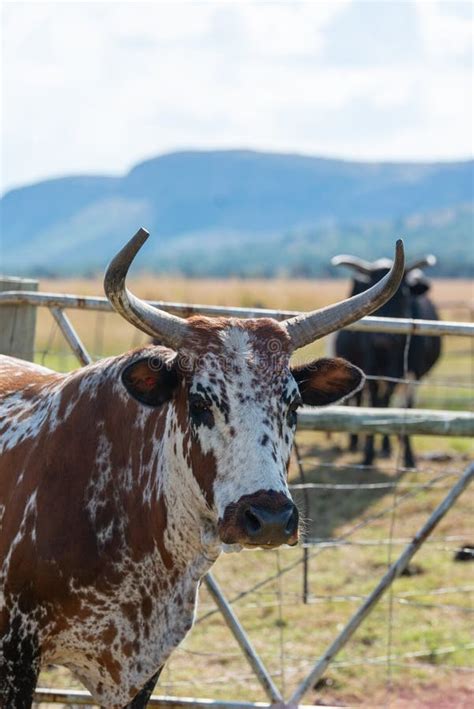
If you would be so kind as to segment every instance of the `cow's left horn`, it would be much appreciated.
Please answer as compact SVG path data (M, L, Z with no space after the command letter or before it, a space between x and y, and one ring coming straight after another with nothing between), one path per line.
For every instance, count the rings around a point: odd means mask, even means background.
M404 250L402 240L397 240L394 262L389 272L377 283L367 290L346 300L309 313L304 313L294 317L282 323L291 339L291 345L293 350L300 348L328 334L346 326L375 311L391 298L397 290L404 275Z
M104 290L114 309L126 320L142 331L153 337L158 337L164 344L177 349L181 344L188 331L186 320L153 307L135 296L127 289L125 283L128 270L136 255L149 236L149 232L141 228L113 259L107 268L104 279Z
M430 254L425 256L411 262L406 266L406 274L413 270L417 269L421 269L428 266L432 266L436 265L437 261L436 255Z
M331 265L336 266L345 266L353 269L365 275L371 275L373 270L373 265L369 262L365 260L358 257L345 254L341 254L335 256L331 258Z

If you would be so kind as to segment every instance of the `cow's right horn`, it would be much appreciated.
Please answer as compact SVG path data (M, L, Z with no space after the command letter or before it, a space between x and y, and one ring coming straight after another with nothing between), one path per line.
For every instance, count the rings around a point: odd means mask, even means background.
M127 289L125 283L128 270L136 255L148 237L149 232L141 228L113 259L107 268L104 279L104 290L114 309L126 320L139 329L151 336L159 338L162 343L176 349L181 345L188 331L188 326L186 320L153 307L135 296Z
M334 256L331 260L331 265L336 266L347 266L365 275L372 275L373 267L371 263L362 259L358 257L345 254Z
M293 351L300 348L328 334L344 327L375 311L391 298L397 290L404 275L404 250L402 240L397 240L396 245L395 259L389 272L382 279L369 289L361 293L343 301L309 313L302 313L289 319L282 323L290 338Z

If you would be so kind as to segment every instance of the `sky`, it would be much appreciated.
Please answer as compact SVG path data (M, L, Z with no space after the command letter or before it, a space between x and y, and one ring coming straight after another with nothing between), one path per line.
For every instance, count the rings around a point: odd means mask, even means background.
M139 161L176 149L247 148L364 160L452 160L473 156L473 3L454 0L323 0L280 2L253 1L185 2L16 2L2 2L1 133L2 137L1 190L67 174L122 174Z

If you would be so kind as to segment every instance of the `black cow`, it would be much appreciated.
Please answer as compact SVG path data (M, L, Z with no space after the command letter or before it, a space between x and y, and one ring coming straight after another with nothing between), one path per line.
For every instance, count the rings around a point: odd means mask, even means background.
M441 338L421 335L411 337L407 348L407 336L385 333L354 332L342 330L335 337L335 352L363 369L367 375L381 378L381 380L368 379L367 390L370 405L376 407L388 407L397 383L382 378L404 378L405 374L419 381L433 366L441 354ZM408 265L401 284L395 295L373 315L385 317L438 320L439 316L434 305L427 295L431 284L420 268L424 266L433 266L437 259L431 254ZM353 256L341 255L332 258L331 265L350 267L354 272L351 295L364 291L388 271L392 263L389 259L380 259L374 262L368 262ZM402 436L405 467L415 467L415 461L408 436ZM374 458L374 437L369 435L366 439L364 459L364 465L372 465ZM382 455L388 457L391 451L389 437L383 436ZM354 434L350 441L350 450L357 450L358 439ZM413 407L412 392L410 388L406 405ZM357 406L361 404L363 393L359 392L356 399Z

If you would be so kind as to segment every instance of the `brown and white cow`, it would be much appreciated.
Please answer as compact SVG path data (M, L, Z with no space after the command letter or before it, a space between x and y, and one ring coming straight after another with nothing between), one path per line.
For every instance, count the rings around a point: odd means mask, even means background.
M299 404L324 405L354 393L362 384L363 372L341 359L323 359L295 368L289 366L290 354L300 347L373 311L394 293L403 274L403 247L399 241L393 270L371 289L349 300L281 323L268 319L243 320L194 317L186 321L150 307L125 289L125 279L130 263L149 234L141 229L111 263L105 278L105 290L116 310L134 325L170 346L145 348L101 361L66 375L8 357L0 357L0 706L17 709L30 706L39 668L47 662L69 667L103 707L121 707L130 702L162 665L193 624L198 583L224 548L267 547L298 543L298 514L289 494L286 477Z

